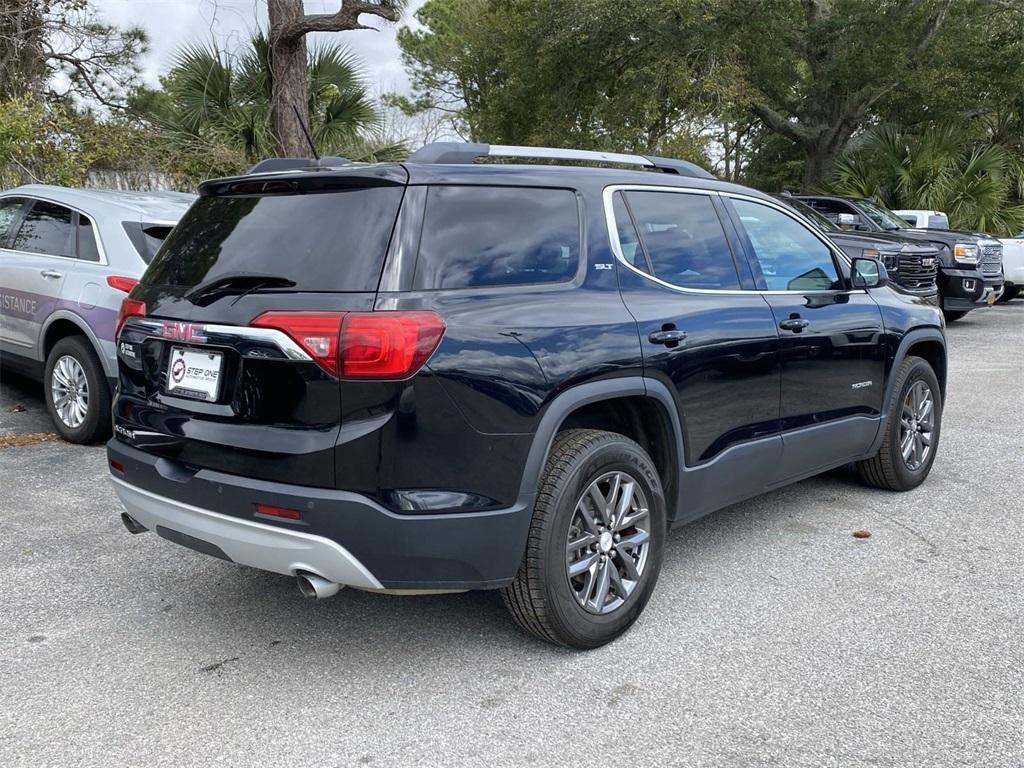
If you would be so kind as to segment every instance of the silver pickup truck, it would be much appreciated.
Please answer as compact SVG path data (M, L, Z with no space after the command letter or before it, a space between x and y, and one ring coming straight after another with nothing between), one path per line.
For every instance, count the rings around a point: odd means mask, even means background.
M153 255L194 199L193 195L172 192L146 193L78 189L28 184L0 193L0 361L5 367L43 381L47 406L57 431L70 442L87 443L105 438L110 429L110 399L116 372L115 325L120 303L142 275Z

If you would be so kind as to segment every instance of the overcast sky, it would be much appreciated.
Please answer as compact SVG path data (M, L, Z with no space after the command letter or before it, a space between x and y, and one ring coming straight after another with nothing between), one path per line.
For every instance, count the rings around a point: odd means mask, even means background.
M184 43L215 40L230 50L241 44L259 27L267 27L266 0L93 0L93 5L106 21L122 26L141 26L150 36L150 52L142 59L143 78L150 85L157 85L157 77L169 68L176 49ZM383 24L372 16L363 16L363 22L381 27L381 31L351 31L329 35L348 46L362 59L371 92L408 91L408 79L401 64L394 27ZM340 0L303 0L307 13L332 13L338 9ZM426 0L410 0L403 24L414 23L410 17Z

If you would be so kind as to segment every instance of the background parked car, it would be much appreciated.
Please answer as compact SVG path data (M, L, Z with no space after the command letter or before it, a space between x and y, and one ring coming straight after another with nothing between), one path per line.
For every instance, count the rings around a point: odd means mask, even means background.
M892 232L911 239L930 243L939 248L940 256L938 283L940 305L947 320L951 322L961 318L974 308L994 303L1002 295L1003 285L1002 262L1002 243L989 233L938 229L916 229L891 211L869 199L826 195L802 195L797 198L803 200L830 219L838 222L841 215L852 229L865 232Z
M923 210L895 210L892 212L899 216L907 222L912 228L929 229L949 229L949 222L948 217L943 211Z
M192 202L194 196L181 193L142 193L76 189L28 184L0 194L0 347L4 365L44 382L47 406L57 431L68 441L84 443L104 438L110 430L109 406L117 369L114 335L117 314L122 300L140 278L157 249Z

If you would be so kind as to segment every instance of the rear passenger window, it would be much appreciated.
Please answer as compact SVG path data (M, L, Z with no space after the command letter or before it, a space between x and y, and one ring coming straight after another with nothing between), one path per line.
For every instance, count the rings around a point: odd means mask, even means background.
M0 247L6 247L11 228L24 202L24 198L5 198L0 201Z
M658 278L678 287L713 289L740 289L739 280L729 244L711 198L707 195L648 191L627 191L625 196L654 275Z
M71 257L75 255L75 241L72 223L73 214L71 210L62 206L42 201L36 201L25 218L12 247L17 250L48 255Z
M570 190L523 188L433 186L428 191L423 228L413 283L416 289L446 289L553 283L571 280L576 274L579 261L580 223L576 195Z
M91 220L85 216L79 213L77 232L78 259L97 262L100 260L99 253Z

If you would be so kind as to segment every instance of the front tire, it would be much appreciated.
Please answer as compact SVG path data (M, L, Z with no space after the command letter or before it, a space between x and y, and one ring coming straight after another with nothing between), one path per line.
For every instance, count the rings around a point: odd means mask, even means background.
M44 382L47 410L58 433L67 441L79 444L94 443L109 436L111 423L111 400L108 385L100 362L88 340L81 336L70 336L59 340L48 355L45 369Z
M942 411L942 396L937 378L929 363L920 357L907 356L898 370L885 426L885 433L878 453L870 459L856 463L862 481L874 487L895 491L908 491L920 485L929 474L934 461L940 438Z
M583 649L599 647L618 637L636 621L654 589L662 561L666 531L665 501L659 475L648 454L636 443L623 435L605 431L573 429L558 433L551 450L537 496L524 559L512 584L502 591L505 603L519 627L548 642Z

